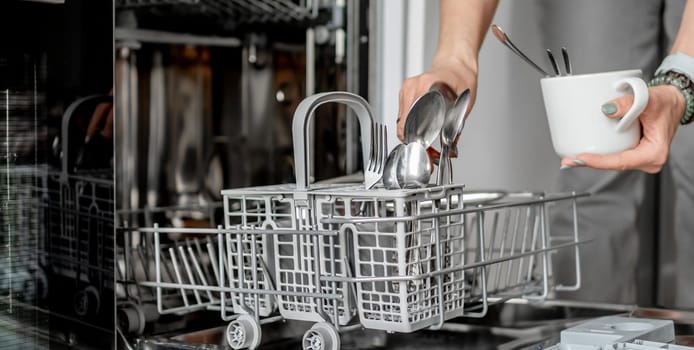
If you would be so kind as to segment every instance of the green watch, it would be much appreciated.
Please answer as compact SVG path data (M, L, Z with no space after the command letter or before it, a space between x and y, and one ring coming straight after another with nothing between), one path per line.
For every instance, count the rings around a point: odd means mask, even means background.
M659 74L652 78L648 84L648 86L655 86L667 84L674 86L682 93L685 99L685 109L683 115L680 120L680 124L684 125L690 123L694 118L694 92L692 82L688 76L674 71L668 71L663 73Z

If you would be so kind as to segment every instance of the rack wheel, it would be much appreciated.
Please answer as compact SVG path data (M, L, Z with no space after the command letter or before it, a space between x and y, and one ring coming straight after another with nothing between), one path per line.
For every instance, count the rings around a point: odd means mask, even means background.
M117 318L120 329L128 334L135 334L140 335L143 333L146 323L144 314L142 310L139 306L133 303L129 303L126 305L120 306L117 311Z
M338 332L334 326L328 323L322 322L314 325L304 334L302 342L302 348L305 350L340 350L340 337Z
M117 312L117 319L120 330L128 334L142 335L147 324L154 321L158 320L159 316L156 305L150 304L138 304L128 301L118 305Z
M232 321L227 327L226 334L226 339L229 346L234 349L255 349L260 345L261 335L261 328L259 323L255 318L250 315L245 314L239 316L236 320Z
M99 313L100 307L100 298L99 293L95 287L90 285L84 289L76 293L73 298L73 307L76 314L80 316L95 315Z

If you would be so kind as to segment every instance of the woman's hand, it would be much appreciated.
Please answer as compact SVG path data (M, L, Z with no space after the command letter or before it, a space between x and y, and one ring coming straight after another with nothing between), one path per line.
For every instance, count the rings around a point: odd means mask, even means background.
M685 109L685 100L683 94L675 87L667 84L649 88L649 100L645 109L639 117L642 128L642 135L639 143L635 148L618 153L606 155L588 154L579 154L575 159L566 157L561 160L562 168L570 167L585 166L598 169L613 170L630 170L635 169L650 173L658 173L667 161L671 143ZM607 103L603 107L603 111L609 118L620 118L626 113L633 103L633 95L626 95Z
M431 70L417 76L411 77L404 81L399 94L399 108L397 124L397 135L400 140L404 140L404 127L407 114L411 106L418 98L429 90L433 83L438 82L443 82L453 89L457 95L463 92L466 88L470 88L471 92L471 98L468 110L471 109L474 102L477 84L477 66L451 57L443 57L441 58L435 58Z

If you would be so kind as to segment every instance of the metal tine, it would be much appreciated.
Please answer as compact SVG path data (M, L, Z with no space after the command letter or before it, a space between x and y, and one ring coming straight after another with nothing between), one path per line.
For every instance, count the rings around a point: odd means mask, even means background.
M259 18L263 18L267 15L268 9L260 6L255 1L233 0L231 1L235 3L242 7L245 7L246 15L253 16L251 22L255 21Z
M499 218L500 214L499 211L494 211L492 220L491 233L491 238L488 244L488 251L486 259L495 259L494 252L494 247L496 239L496 233L498 226ZM492 290L494 286L491 283L493 273L499 268L494 264L489 266L488 283L488 290Z
M201 246L199 238L196 238L192 240L193 244L195 247L198 254L197 256L200 257L206 256L205 255ZM213 277L210 273L210 269L208 266L204 266L206 267L202 269L204 276L207 280L212 281Z
M189 281L189 284L193 285L197 284L192 273L183 245L178 245L178 250L185 269L185 271ZM193 293L198 304L201 304L202 302L198 289L193 289Z
M238 15L238 10L224 2L213 1L209 1L199 5L200 9L209 13L214 13L218 11L224 15L234 16Z
M531 251L537 251L536 247L538 243L537 237L541 228L540 225L542 225L539 215L535 215L533 223L533 234L531 242ZM527 279L529 280L532 275L532 271L535 263L536 254L533 254L528 257L529 261L528 266ZM538 213L540 210L538 207Z
M386 155L386 130L385 126L378 123L376 123L371 126L371 134L370 138L371 142L371 146L369 152L369 160L364 171L364 182L367 189L372 188L382 177Z
M199 263L195 257L195 254L191 246L188 246L187 249L194 267L199 276L200 282L201 282L203 286L208 286L208 283L201 268ZM206 293L210 302L214 302L214 299L210 291L206 289Z
M561 74L559 67L555 58L551 50L550 49L546 49L547 55L549 59L550 63L555 74L555 76L560 76Z
M172 265L169 261L165 253L167 251L159 246L157 249L160 249L160 267L161 267L159 271L155 271L155 278L160 275L161 281L168 282L173 282L175 277L173 272L171 270ZM152 260L156 259L155 256ZM154 253L156 254L156 250Z
M511 227L511 222L512 214L517 210L511 210L506 214L506 219L504 225L503 234L499 251L500 251L499 258L503 258L505 255L506 241L507 243L509 231ZM499 264L495 282L496 286L501 286L500 282L502 273L503 275L504 267L508 265L504 263ZM512 252L509 253L512 254Z
M513 234L512 238L511 245L509 252L510 255L514 254L516 247L519 229L521 222L521 216L522 210L517 208L515 218L515 223L513 227ZM507 287L510 285L512 269L513 269L514 260L510 260L506 262L507 268L507 274L505 282L505 286Z
M566 47L562 47L562 54L565 66L567 76L568 75L572 75L572 66L569 57L568 52Z
M520 252L521 254L525 252L525 247L527 239L528 227L532 212L531 211L531 207L528 207L526 211L525 217L522 225L523 233L520 242L521 248L520 246L521 251ZM514 259L514 271L515 269L515 265L519 265L518 266L517 272L515 272L517 276L520 276L522 267L522 259Z
M528 206L526 221L524 226L524 230L521 249L521 254L526 253L526 249L528 244L528 233L532 218L534 217L533 212L533 208ZM525 261L525 257L520 257L517 274L516 284L519 284L523 275L522 272ZM531 233L531 241L534 233ZM534 230L534 228L531 229Z
M217 260L216 254L214 251L214 246L209 236L206 237L207 241L206 245L210 259L214 275L217 285L221 285L220 276L218 267L219 263L219 260Z
M387 129L385 124L381 124L381 128L382 132L378 135L382 137L379 143L379 151L380 149L378 163L379 166L377 172L381 174L383 173L387 156Z
M480 221L480 217L481 212L474 214L471 222L469 234L470 240L476 239L477 235L475 234L479 229L479 225L484 225ZM478 249L475 249L475 244L470 244L467 248L466 255L470 257L469 263L473 263L477 262L478 258ZM478 286L478 278L479 268L474 268L472 274L472 280L471 291L474 293Z
M171 258L172 264L174 268L176 280L178 284L183 284L179 268L178 269L178 264L175 251L173 247L170 247L168 250ZM190 305L188 300L186 291L185 289L181 287L180 290L184 304L187 308Z
M373 126L372 124L371 140L371 144L370 157L368 167L370 171L374 171L375 169L376 157L376 149L377 125L379 124L374 124Z
M283 1L279 0L274 0L270 1L266 0L261 0L274 9L273 13L275 18L282 18L291 17L297 20L303 19L299 15L301 8L297 8L297 5L290 2Z
M201 268L200 263L200 258L205 256L202 251L200 247L199 238L195 238L190 240L186 240L186 244L188 249L188 255L190 255L190 260L193 262L193 266L198 274L200 281L207 287L207 280L212 281L209 275L209 272L205 269ZM212 301L212 296L208 289L207 294ZM195 245L196 251L192 250ZM197 250L197 255L195 254Z

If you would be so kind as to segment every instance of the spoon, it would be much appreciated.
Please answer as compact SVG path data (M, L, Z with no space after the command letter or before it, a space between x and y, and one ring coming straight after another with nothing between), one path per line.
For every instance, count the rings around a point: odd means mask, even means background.
M439 165L439 170L438 174L437 185L443 185L444 174L450 172L451 176L448 178L452 178L452 172L450 160L450 149L458 136L464 127L466 114L470 99L470 89L466 89L458 97L452 107L447 111L445 120L441 132L441 140L442 150L440 154Z
M444 98L442 94L435 90L431 90L418 98L413 104L409 111L405 122L404 131L405 144L418 143L426 149L435 141L439 134L444 120L446 107Z
M438 80L431 85L430 90L438 91L443 96L447 106L447 108L451 108L457 99L457 95L455 91L447 84Z
M398 144L390 153L387 158L384 168L383 178L382 178L385 189L399 189L401 188L398 182L397 175L398 163L402 158L404 152L405 146L404 144Z
M555 76L560 76L561 74L556 60L551 50L549 49L546 50L546 51L550 61L550 63L552 67L554 72L555 72Z
M503 44L513 51L513 52L524 60L530 65L544 76L549 76L549 74L541 68L535 63L531 60L521 51L513 44L509 37L498 25L494 24L491 29L495 37Z
M431 164L425 146L418 142L414 142L404 145L402 157L397 164L396 177L401 189L421 188L426 187L429 182L431 175Z
M571 75L572 73L572 67L569 58L568 52L566 48L567 47L562 47L562 54L565 65L566 73L567 75Z

